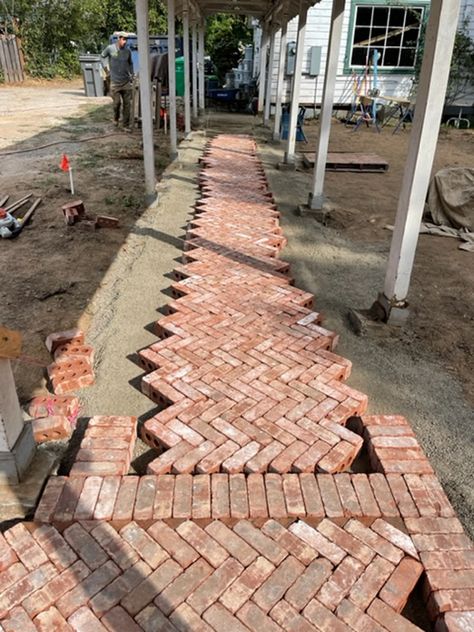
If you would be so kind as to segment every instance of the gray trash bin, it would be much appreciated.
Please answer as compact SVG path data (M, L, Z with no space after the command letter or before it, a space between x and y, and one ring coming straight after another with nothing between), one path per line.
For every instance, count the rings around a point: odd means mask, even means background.
M86 54L79 57L80 62L83 75L84 87L86 96L91 97L99 97L104 96L104 85L102 59L100 55L96 54Z

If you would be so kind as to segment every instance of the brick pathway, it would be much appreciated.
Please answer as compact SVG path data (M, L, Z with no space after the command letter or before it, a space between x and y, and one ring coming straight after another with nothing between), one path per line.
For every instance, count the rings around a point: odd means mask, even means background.
M33 521L15 525L0 536L0 630L157 631L233 631L248 630L398 632L420 630L401 613L416 584L421 581L427 614L438 632L474 630L474 550L406 419L399 416L365 416L367 397L344 384L351 364L334 352L338 336L322 327L320 316L312 310L312 296L293 287L286 264L276 257L284 242L253 141L244 137L221 136L209 143L200 179L202 195L188 233L183 264L176 269L169 312L155 327L161 340L139 353L144 370L143 391L163 409L140 429L142 438L157 452L146 476L127 476L136 433L134 417L96 417L91 420L69 476L49 479ZM364 445L371 471L357 474L349 470Z

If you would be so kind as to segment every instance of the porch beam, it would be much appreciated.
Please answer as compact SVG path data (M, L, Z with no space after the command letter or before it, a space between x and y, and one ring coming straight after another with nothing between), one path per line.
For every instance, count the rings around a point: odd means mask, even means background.
M171 159L176 159L178 154L177 149L176 100L176 70L175 39L175 0L167 0L168 14L168 74L169 96L169 106L168 110L169 114L170 150Z

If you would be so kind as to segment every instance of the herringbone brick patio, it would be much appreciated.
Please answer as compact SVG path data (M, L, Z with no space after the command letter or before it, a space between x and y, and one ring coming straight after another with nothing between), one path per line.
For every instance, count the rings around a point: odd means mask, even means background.
M347 386L351 363L335 353L338 336L323 327L321 315L313 310L313 296L293 287L288 265L277 256L285 241L253 140L245 137L220 136L210 142L201 163L201 196L188 231L183 263L176 268L168 314L156 323L157 342L138 354L145 373L141 389L162 409L141 426L140 435L156 453L145 476L127 475L136 435L136 419L131 417L95 417L90 421L69 476L50 477L32 522L18 523L0 536L0 630L10 631L233 631L409 632L427 628L421 615L419 627L409 620L404 609L416 585L420 586L427 616L436 632L466 632L474 629L474 549L406 419L398 415L366 416L367 396ZM352 471L362 449L368 464L365 473Z

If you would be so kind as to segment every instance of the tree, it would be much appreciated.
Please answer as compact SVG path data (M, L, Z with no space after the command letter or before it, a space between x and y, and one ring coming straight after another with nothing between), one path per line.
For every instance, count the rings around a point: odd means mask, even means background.
M469 20L465 19L456 33L446 94L445 102L448 106L464 95L472 92L474 85L474 41L469 35ZM426 24L421 33L415 68L415 85L419 84L419 79L424 51Z
M225 79L225 74L237 65L242 55L243 47L252 42L252 30L247 26L245 17L226 14L217 14L207 19L206 36L206 49L216 69L216 72L220 82L223 83Z

